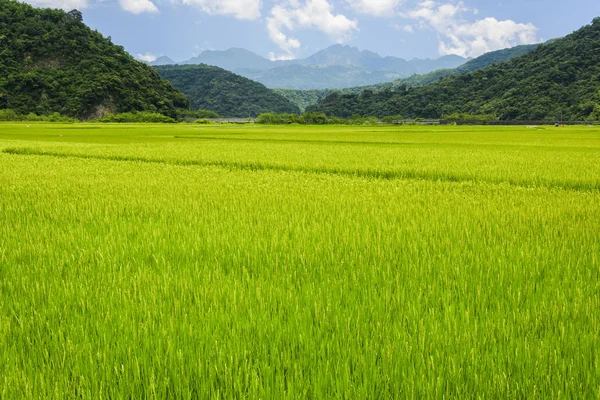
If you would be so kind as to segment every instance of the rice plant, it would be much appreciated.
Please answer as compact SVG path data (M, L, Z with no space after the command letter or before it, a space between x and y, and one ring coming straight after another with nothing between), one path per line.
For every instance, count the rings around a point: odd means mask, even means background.
M600 398L600 213L600 131L595 128L528 130L524 128L233 127L178 125L41 125L0 124L0 398L458 398Z

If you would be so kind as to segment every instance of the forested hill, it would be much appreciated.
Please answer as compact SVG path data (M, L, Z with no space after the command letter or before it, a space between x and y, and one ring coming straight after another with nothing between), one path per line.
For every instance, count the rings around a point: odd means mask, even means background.
M503 49L486 53L476 58L469 61L453 70L457 74L472 72L482 68L488 67L494 63L502 62L510 60L533 51L540 45L538 44L532 44L528 45L521 45L510 48ZM547 45L552 42L546 42Z
M600 119L600 18L596 18L591 25L586 26L566 37L540 46L533 51L507 62L496 64L474 72L446 78L439 82L418 88L400 87L393 91L388 90L376 93L368 91L360 95L340 95L336 93L329 96L316 106L308 107L308 111L317 111L337 116L364 115L383 116L400 114L406 117L438 118L445 114L459 113L480 114L493 114L501 119L540 120L566 119L571 120Z
M44 114L56 112L73 117L85 119L113 112L150 111L175 116L177 108L188 108L189 102L185 96L165 81L149 66L135 60L120 46L112 44L111 40L92 30L83 23L81 13L76 10L68 13L58 10L40 9L11 0L0 0L0 109L12 109L19 113L31 113Z
M188 96L194 108L214 111L224 116L231 117L255 117L260 114L269 112L280 113L300 113L299 108L288 100L259 83L235 74L218 67L203 65L190 65L178 66L172 65L155 67L159 74Z

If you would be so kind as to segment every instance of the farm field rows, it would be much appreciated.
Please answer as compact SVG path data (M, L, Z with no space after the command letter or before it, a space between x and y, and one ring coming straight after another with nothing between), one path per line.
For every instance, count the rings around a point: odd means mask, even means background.
M559 397L600 398L600 129L584 127L528 129L524 127L291 127L170 125L0 124L0 398L44 397L165 398L322 398Z

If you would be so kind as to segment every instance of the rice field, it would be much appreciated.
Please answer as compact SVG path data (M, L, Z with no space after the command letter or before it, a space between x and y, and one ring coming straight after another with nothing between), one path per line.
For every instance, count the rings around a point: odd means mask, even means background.
M186 125L0 124L0 398L146 398L275 399L336 398L359 399L418 398L600 398L600 128L581 127L528 129L524 127L326 127L204 126Z

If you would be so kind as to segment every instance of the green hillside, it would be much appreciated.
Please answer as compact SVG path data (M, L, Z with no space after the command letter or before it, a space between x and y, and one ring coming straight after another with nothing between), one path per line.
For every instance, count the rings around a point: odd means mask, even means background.
M46 114L58 112L64 115L85 119L102 116L107 113L143 111L152 111L175 117L177 108L188 108L189 102L185 96L166 82L149 66L135 60L120 46L114 45L111 40L92 30L83 23L81 13L75 10L68 13L58 10L40 9L11 0L0 0L0 109L12 109L18 113L29 113Z
M272 112L279 113L300 113L299 108L281 95L275 93L259 83L235 74L218 67L203 65L190 65L178 66L172 65L155 67L159 74L188 96L194 108L214 111L221 115L229 117L254 117L262 113Z
M409 117L439 118L443 115L455 113L492 114L504 120L548 120L563 119L567 120L600 119L600 18L596 18L591 25L586 26L566 37L541 45L531 52L504 63L498 63L471 73L448 77L436 83L416 88L401 86L395 90L387 90L375 93L368 91L360 95L354 94L343 95L333 93L316 106L312 106L307 109L343 117L355 114L380 116L400 114Z
M472 72L489 66L495 63L507 61L531 52L535 50L540 44L534 44L530 45L521 45L509 48L486 53L452 70L458 74ZM550 42L546 42L548 45Z

